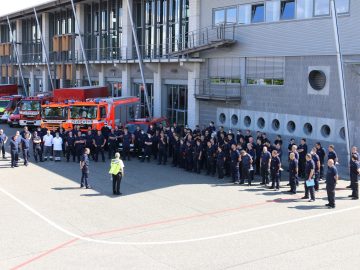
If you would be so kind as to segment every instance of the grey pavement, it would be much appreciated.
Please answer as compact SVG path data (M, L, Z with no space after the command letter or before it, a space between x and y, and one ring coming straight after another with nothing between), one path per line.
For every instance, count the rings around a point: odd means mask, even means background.
M340 181L337 192L337 208L330 210L323 206L327 201L323 183L320 192L316 193L317 200L312 203L299 199L303 194L303 187L299 187L299 195L285 194L287 181L283 180L280 192L267 190L257 184L253 186L236 186L212 177L190 173L169 166L158 166L155 162L141 163L135 159L125 163L126 173L121 186L123 196L113 196L108 171L110 163L91 162L90 180L93 190L79 189L80 172L78 163L55 162L31 163L28 167L10 168L9 160L0 159L0 269L235 269L356 269L360 261L360 250L358 246L360 238L360 203L347 198L351 191L345 189L348 181ZM103 244L77 239L64 233L35 215L18 202L7 196L2 190L6 191L51 221L74 234L98 240L105 240L113 243ZM1 125L9 136L16 131Z

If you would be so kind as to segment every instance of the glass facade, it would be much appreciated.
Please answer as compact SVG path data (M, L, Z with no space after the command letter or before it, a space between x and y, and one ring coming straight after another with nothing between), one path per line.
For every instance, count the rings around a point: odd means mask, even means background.
M189 0L146 0L142 1L136 0L134 3L134 19L137 30L137 36L144 58L160 57L174 51L177 51L187 47L189 26Z
M171 124L175 122L179 125L185 125L187 124L188 112L188 100L187 102L188 90L187 85L167 85L167 117L169 120Z
M42 48L40 30L38 26L37 28L37 24L35 18L28 18L30 19L26 19L22 20L22 51L23 55L22 56L22 60L24 63L33 62L37 63L42 61ZM41 25L42 20L39 16L39 24Z
M99 1L99 0L85 6L85 44L88 60L102 60L121 59L122 57L121 53L122 25L123 7L122 0L104 1Z

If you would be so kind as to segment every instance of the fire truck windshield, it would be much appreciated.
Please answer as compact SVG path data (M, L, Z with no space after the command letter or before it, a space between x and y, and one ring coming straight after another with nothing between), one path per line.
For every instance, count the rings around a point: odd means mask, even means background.
M55 119L66 120L67 118L67 108L63 107L47 107L43 109L43 115L44 119Z
M40 109L40 105L41 105L39 101L29 100L23 100L21 103L21 105L20 110L25 111L39 111Z
M97 113L98 109L97 106L72 106L70 109L70 118L73 119L96 119L97 117Z
M6 108L9 103L10 100L0 100L0 108Z

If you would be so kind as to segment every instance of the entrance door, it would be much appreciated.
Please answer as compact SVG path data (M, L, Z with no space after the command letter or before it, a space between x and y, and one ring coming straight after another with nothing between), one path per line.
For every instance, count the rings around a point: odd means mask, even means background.
M171 124L175 122L180 125L186 125L187 123L187 115L188 115L187 111L188 107L187 102L187 86L185 85L168 85L167 90L167 116Z

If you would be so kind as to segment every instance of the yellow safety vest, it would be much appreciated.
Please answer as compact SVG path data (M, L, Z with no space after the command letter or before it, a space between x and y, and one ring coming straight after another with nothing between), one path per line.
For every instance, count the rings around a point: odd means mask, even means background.
M120 160L114 159L112 159L111 164L110 171L109 169L109 174L117 175L118 173L122 171L121 164L120 165Z

